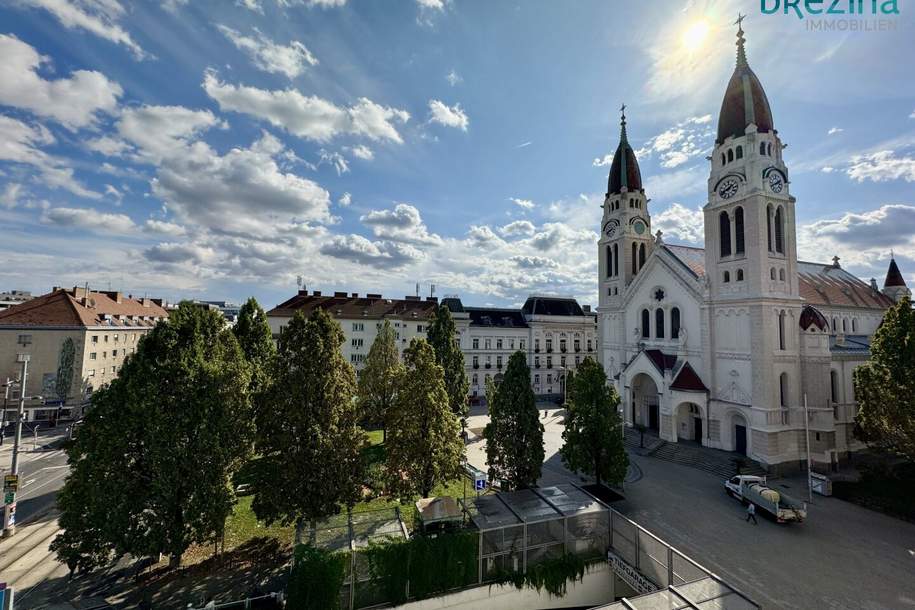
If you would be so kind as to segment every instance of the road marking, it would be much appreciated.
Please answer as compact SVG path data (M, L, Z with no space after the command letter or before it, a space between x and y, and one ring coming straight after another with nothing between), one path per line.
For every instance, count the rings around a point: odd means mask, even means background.
M36 480L35 478L31 478L33 479L28 479L23 485L22 487L25 488Z
M64 472L49 479L36 487L30 489L22 495L19 499L19 501L26 499L26 495L29 493L34 492L42 488L59 479L68 473Z

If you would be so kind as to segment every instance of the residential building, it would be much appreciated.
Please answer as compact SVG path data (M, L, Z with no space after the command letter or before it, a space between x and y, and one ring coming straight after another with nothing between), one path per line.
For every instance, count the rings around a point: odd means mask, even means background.
M12 290L7 292L0 292L0 311L7 309L13 306L27 301L33 298L30 291Z
M303 289L290 299L267 312L268 322L274 336L278 337L280 332L289 322L297 311L301 311L308 318L316 308L323 309L340 323L345 339L342 348L344 358L356 368L357 372L363 368L365 360L381 326L385 320L389 321L394 330L398 348L402 352L414 337L425 338L428 326L435 314L437 303L437 297L428 297L424 300L417 296L407 296L403 299L384 298L381 294L367 294L360 297L358 293L335 292L324 296L321 291L309 291Z
M218 309L225 319L228 325L233 326L237 322L241 307L239 304L227 301L218 301L203 300L195 302L212 306L213 308Z
M112 291L93 291L78 287L70 289L56 288L51 292L0 312L0 379L19 379L20 371L19 354L29 354L26 397L40 396L44 399L27 401L25 417L27 421L39 421L55 417L60 408L63 418L73 413L77 418L93 391L108 384L116 378L125 358L136 351L139 341L158 321L166 319L168 315L160 300L147 298L137 299ZM69 394L63 402L57 397L55 388L62 346L67 339L72 339L75 349L73 380ZM18 388L6 408L5 422L16 418Z
M835 256L831 263L798 261L794 204L783 147L765 91L747 62L743 29L738 32L737 64L722 101L708 182L708 202L704 208L705 249L665 244L660 231L652 238L651 217L636 155L627 140L626 118L623 114L620 141L610 169L598 247L601 355L606 372L620 392L625 423L646 425L668 442L686 440L746 455L776 472L804 464L808 447L815 462L829 466L862 446L853 436L856 409L852 381L853 369L868 359L870 339L887 308L909 291L895 262L891 260L883 291L843 270Z

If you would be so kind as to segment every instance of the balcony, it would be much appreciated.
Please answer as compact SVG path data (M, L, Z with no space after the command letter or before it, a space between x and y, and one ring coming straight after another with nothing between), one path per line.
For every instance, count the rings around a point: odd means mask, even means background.
M533 351L535 352L533 353L538 353L540 352L540 348L539 347L535 347Z
M539 369L541 368L541 364L538 362L533 366L537 369Z
M562 352L563 354L567 352L567 349L565 347L561 347L560 350L561 354Z
M476 363L472 365L473 370L474 369L479 369L479 365L480 364Z
M552 353L553 351L554 350L550 347L549 346L546 350L546 353Z
M490 363L486 363L485 365L485 369L491 369L492 367L492 365Z

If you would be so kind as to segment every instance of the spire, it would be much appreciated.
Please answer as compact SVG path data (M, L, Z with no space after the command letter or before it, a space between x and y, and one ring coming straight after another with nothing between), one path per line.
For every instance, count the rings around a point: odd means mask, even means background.
M626 120L625 111L626 107L625 103L623 103L620 110L621 114L621 134L620 139L622 144L628 144L627 138L626 125Z
M884 284L884 288L899 287L906 287L905 281L898 267L893 254L891 252L891 260Z
M739 13L738 18L735 22L735 25L738 25L737 42L737 68L744 68L748 67L745 49L745 43L744 32L742 29L742 22L746 16Z
M625 102L621 106L621 125L620 148L625 150L628 146L626 129L625 106ZM627 166L626 153L621 156L620 176L621 180L621 187L624 187L628 189L627 170Z
M642 191L641 175L635 154L628 141L626 115L625 114L626 105L624 104L620 108L621 116L620 125L621 123L620 141L612 161L608 184L608 193L620 193L624 187L629 191Z

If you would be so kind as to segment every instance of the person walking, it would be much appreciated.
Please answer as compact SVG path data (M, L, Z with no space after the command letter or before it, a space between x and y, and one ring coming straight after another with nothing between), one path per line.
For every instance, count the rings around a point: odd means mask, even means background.
M748 522L752 519L754 525L758 525L755 515L755 506L752 502L748 504L746 511L747 515L746 522Z

